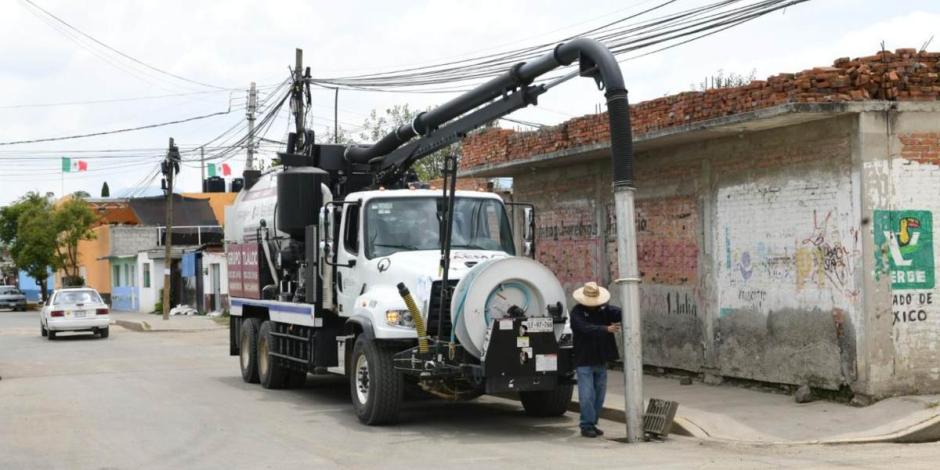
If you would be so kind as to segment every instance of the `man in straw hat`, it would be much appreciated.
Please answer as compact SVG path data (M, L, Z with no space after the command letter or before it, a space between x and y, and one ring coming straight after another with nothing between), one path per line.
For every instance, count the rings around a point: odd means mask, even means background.
M593 282L589 282L573 292L573 297L578 304L570 312L571 326L574 338L574 356L578 385L578 396L581 413L580 422L581 436L593 438L604 434L597 428L598 416L603 406L606 391L607 373L607 361L618 360L619 356L614 334L620 331L621 309L607 304L610 298L609 291Z

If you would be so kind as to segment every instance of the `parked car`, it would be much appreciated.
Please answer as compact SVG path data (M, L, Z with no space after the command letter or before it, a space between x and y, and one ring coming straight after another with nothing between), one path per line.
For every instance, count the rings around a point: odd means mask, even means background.
M27 308L27 300L25 295L14 286L0 286L0 308L8 308L19 311L25 311Z
M89 331L103 338L109 337L109 307L104 302L97 291L92 288L67 288L54 291L42 309L40 317L42 336L46 336L51 340L55 339L57 333L64 331Z

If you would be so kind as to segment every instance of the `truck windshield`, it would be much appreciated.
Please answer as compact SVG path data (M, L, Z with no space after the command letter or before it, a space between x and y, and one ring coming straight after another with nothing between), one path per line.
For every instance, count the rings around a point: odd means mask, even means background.
M385 256L401 251L440 250L441 238L439 207L443 210L443 198L423 197L375 199L367 204L365 216L366 256L370 258ZM455 203L453 232L451 246L456 249L503 251L511 255L515 254L510 225L502 204L498 200L481 198L456 198Z

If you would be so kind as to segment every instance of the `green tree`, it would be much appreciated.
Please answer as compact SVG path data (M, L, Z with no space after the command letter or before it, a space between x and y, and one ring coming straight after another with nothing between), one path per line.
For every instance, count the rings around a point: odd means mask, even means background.
M102 198L109 198L110 196L110 192L109 187L107 182L104 182L101 189L100 196Z
M419 112L412 111L406 103L405 105L396 105L387 109L381 114L376 110L372 110L369 117L365 119L362 132L358 135L363 142L375 142L402 125L411 124ZM459 142L437 151L417 161L412 167L422 181L429 181L441 177L441 171L445 157L452 154L460 154L461 148Z
M57 231L54 223L49 223L52 218L53 209L48 199L34 192L30 192L15 203L0 209L0 241L8 245L10 253L15 264L38 282L40 286L43 300L45 301L49 268L58 268L58 259L56 255L57 239Z
M54 210L53 217L53 222L57 235L56 253L57 257L57 265L63 269L65 278L63 283L71 285L80 284L84 281L80 277L78 254L78 243L83 240L90 240L95 238L95 233L91 230L99 218L83 198L73 197L65 201Z

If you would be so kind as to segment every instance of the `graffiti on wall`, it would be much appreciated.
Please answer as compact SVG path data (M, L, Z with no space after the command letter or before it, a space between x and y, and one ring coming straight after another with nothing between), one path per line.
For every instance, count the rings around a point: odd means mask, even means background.
M698 297L694 289L682 287L654 286L643 286L640 290L640 302L641 312L662 315L670 315L688 317L697 317L699 312Z
M795 260L797 289L802 289L807 283L811 283L820 288L828 286L837 290L848 297L853 298L858 295L858 291L851 276L855 258L861 253L858 247L858 233L855 229L850 231L852 249L847 248L838 229L834 227L833 212L829 210L823 217L814 210L813 217L813 230L810 236L802 240L796 252Z
M837 307L849 313L860 292L855 279L856 268L861 260L861 241L858 227L851 223L852 203L848 192L840 189L848 180L818 182L791 179L767 181L763 184L748 183L719 189L715 236L718 255L716 260L719 294L719 316L733 312L771 312L782 309L812 309L829 310Z

